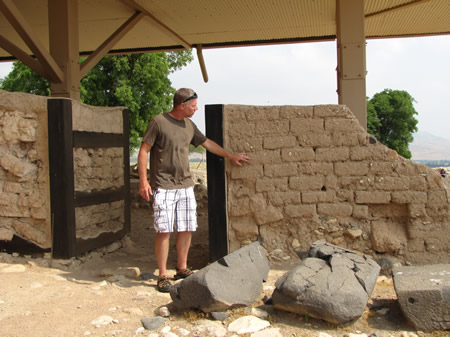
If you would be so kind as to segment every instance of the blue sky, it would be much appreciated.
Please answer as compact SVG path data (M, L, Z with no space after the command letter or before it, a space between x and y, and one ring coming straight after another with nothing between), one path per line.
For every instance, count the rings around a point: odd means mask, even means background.
M195 59L191 64L170 76L174 88L191 87L199 94L199 110L193 119L204 132L204 104L292 105L337 104L336 83L336 42L317 42L308 43L271 46L207 49L203 53L209 77L208 83L204 83L194 50ZM447 98L450 93L450 35L434 37L368 40L366 49L367 63L366 91L368 98L387 88L408 91L416 101L415 106L418 113L419 131L450 139L450 105ZM11 63L0 63L0 78L5 77L11 68Z

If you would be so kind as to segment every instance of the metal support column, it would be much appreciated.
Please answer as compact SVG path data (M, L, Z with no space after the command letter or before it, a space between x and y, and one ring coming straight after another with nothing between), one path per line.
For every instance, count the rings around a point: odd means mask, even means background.
M364 9L364 1L358 0L336 0L337 45L337 53L338 65L337 69L338 87L338 103L347 105L354 114L362 126L367 129L366 92L366 67Z

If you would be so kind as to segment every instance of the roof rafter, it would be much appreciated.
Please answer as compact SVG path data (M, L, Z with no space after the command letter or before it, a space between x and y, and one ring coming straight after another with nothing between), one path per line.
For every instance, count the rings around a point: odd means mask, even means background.
M185 40L176 32L162 22L150 12L145 8L139 4L134 0L121 0L125 3L136 10L143 12L150 20L154 26L172 38L179 43L186 49L192 49L192 45Z
M21 13L17 8L12 0L0 0L0 10L23 40L34 54L40 63L44 70L54 82L61 83L64 79L64 74L63 72L50 54L45 48L38 37ZM16 47L16 51L20 48Z
M411 0L413 1L389 8L384 9L376 12L370 13L365 15L365 18L371 18L380 15L393 12L399 10L416 5L418 5L429 1L431 0Z
M132 16L123 24L106 40L102 44L81 64L80 69L80 78L83 78L89 71L93 67L112 49L114 45L136 25L145 15L141 12L137 12Z

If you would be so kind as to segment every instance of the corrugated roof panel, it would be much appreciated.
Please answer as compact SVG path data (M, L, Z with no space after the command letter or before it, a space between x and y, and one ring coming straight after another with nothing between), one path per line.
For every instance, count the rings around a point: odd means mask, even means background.
M234 41L269 40L333 35L335 30L334 19L334 0L303 1L293 0L279 0L275 2L271 0L251 0L247 1L237 0L230 1L210 0L185 1L176 6L178 0L169 0L162 2L157 2L149 0L135 0L138 4L163 21L167 26L176 31L188 41L192 43L216 43ZM186 18L193 18L187 21Z
M378 8L372 7L366 20L366 37L377 37L410 35L408 36L445 33L450 32L450 1L446 0L434 0L432 1L425 1L418 3L413 3L409 1L410 5L375 15L371 16L369 14L379 12ZM403 4L409 2L401 1Z

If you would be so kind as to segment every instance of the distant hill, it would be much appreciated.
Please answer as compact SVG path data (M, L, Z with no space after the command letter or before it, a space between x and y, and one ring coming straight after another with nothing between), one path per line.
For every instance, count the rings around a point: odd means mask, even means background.
M450 160L450 139L439 137L427 132L421 132L419 131L413 135L414 141L410 144L409 148L412 154L412 160Z

